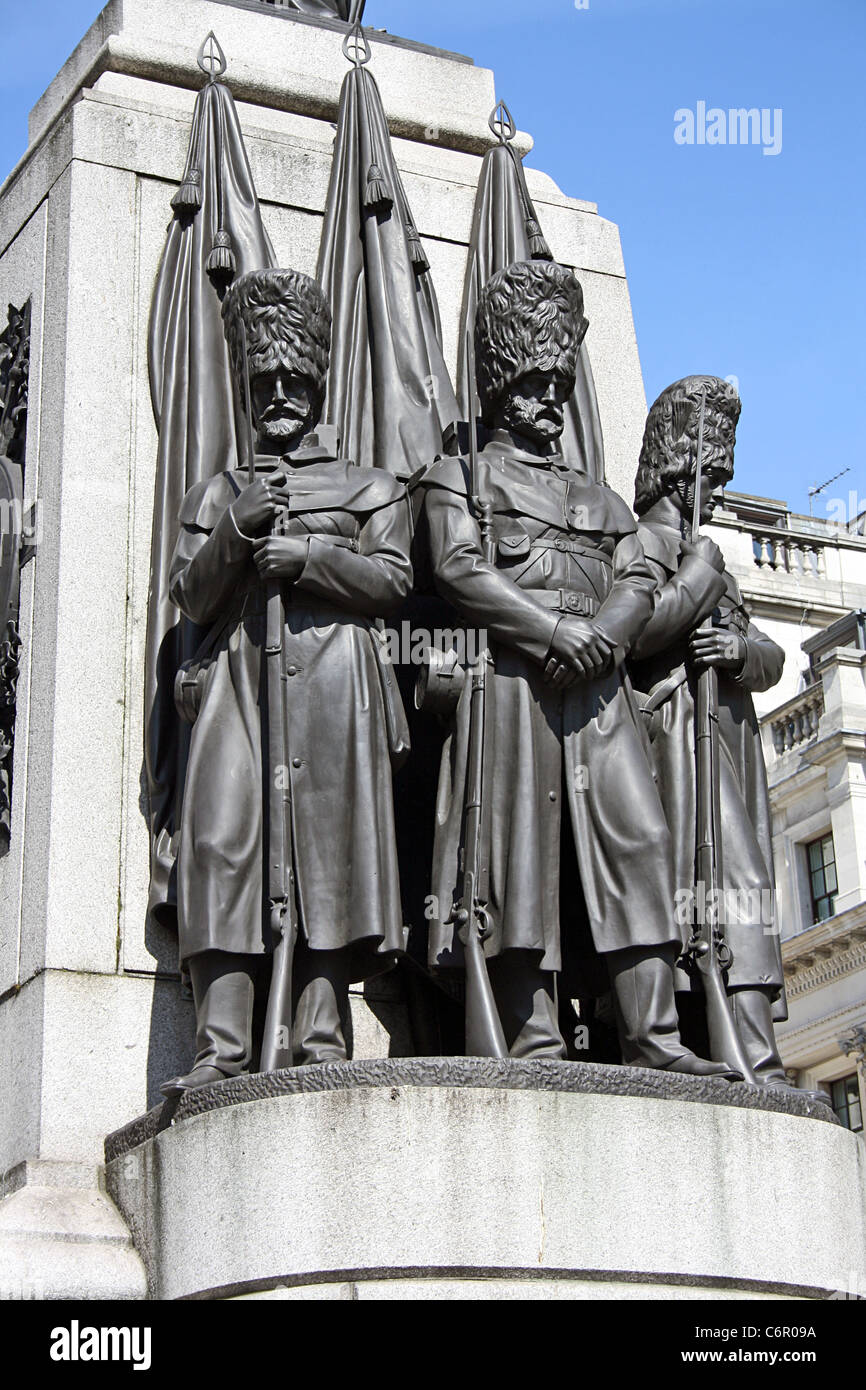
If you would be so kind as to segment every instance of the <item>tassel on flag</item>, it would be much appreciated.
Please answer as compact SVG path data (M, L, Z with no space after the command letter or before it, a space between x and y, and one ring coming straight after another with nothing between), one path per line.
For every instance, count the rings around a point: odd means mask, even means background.
M525 223L526 234L529 242L530 258L535 259L541 259L551 261L553 257L539 225L532 217L527 217Z
M215 235L213 247L206 263L206 271L213 277L224 277L230 281L235 276L237 268L236 260L233 252L231 236L221 227Z

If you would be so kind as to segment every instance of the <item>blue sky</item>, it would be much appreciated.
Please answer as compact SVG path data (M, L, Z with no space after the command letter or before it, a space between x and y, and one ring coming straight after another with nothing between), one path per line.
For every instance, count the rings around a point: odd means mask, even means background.
M866 494L863 417L866 190L863 145L863 74L866 63L866 0L589 0L586 9L563 0L367 0L367 23L468 54L497 73L498 93L537 142L529 161L551 174L567 194L597 201L601 213L620 226L648 398L692 370L737 377L744 405L739 437L736 488L786 499L797 510L808 511L808 487L849 466L851 470L827 495ZM0 179L14 165L26 145L26 114L101 7L98 0L0 0L4 53L0 82ZM680 145L674 140L675 111L708 107L782 109L782 152L770 157L754 145Z

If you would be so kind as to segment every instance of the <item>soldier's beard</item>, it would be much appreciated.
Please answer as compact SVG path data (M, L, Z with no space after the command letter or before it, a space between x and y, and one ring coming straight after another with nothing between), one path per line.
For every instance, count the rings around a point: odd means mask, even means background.
M503 415L506 426L515 432L541 445L552 443L561 436L564 426L563 412L560 407L519 396L509 396L504 404Z
M309 414L299 415L293 412L287 412L276 416L262 419L259 423L259 435L262 440L268 443L280 445L288 445L303 436L308 430Z

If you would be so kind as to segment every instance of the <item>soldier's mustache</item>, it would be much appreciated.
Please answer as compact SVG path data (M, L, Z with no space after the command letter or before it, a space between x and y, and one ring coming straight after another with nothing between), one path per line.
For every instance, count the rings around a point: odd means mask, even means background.
M536 425L546 422L559 427L563 422L563 411L555 405L548 403L515 402L512 412L513 419L518 422Z
M260 426L260 435L275 442L292 441L304 430L304 419L292 418L280 418L262 422Z
M557 428L563 425L563 413L555 408L548 407L544 407L537 412L533 414L529 417L535 425L549 424Z
M305 419L307 412L304 408L285 403L269 406L263 413L261 418L263 423L275 421L290 420L301 421Z

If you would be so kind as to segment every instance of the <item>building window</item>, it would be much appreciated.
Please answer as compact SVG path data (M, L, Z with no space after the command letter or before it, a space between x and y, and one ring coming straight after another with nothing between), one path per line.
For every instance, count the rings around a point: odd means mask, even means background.
M857 1073L831 1083L831 1104L837 1116L845 1127L854 1132L863 1132L863 1120Z
M831 832L806 846L810 881L810 888L814 923L822 922L835 914L835 900L838 890L834 845Z

